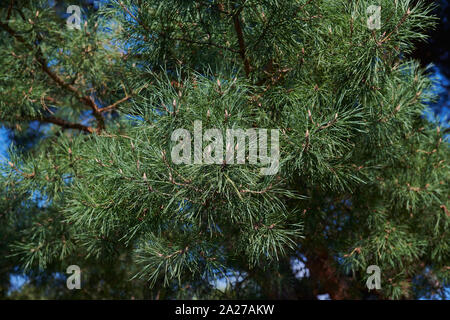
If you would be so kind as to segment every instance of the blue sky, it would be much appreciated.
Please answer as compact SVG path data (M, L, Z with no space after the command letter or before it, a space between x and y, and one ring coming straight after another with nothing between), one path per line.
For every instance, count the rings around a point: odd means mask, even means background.
M7 151L9 147L10 143L7 133L7 131L2 127L0 127L0 162L6 161L5 160L6 155L7 157Z

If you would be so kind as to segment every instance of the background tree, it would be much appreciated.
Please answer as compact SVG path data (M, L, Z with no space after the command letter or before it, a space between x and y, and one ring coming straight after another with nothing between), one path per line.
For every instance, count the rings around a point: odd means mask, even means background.
M1 260L4 279L18 264L34 279L23 294L34 297L117 298L229 297L236 298L312 298L324 292L336 299L369 297L365 284L367 266L375 264L382 269L383 288L376 293L382 298L411 298L436 293L444 295L449 275L448 146L442 130L421 115L432 98L430 77L416 62L405 57L433 24L430 6L419 0L374 1L383 8L381 30L368 30L366 9L373 1L277 0L203 1L120 1L106 2L99 11L87 5L80 30L67 30L66 21L49 1L12 1L2 3L0 18L0 57L3 67L0 76L0 116L3 123L22 132L31 121L43 125L44 136L35 142L33 149L11 153L2 178L2 250L7 258ZM194 120L200 120L209 128L251 128L280 129L280 171L274 176L260 176L258 165L175 165L171 160L171 133L180 127L192 131ZM86 276L83 289L75 294L64 290L64 280L57 277L69 264L79 264ZM302 261L309 270L309 277L297 278L291 264ZM235 277L223 294L212 283L220 277Z

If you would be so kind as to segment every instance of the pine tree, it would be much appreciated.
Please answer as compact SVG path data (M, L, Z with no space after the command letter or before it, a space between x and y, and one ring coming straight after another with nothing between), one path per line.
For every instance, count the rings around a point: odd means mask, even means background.
M99 10L89 7L82 11L79 28L68 28L67 19L73 24L77 20L57 12L50 1L10 0L0 5L0 121L18 133L32 123L40 123L43 136L31 150L19 153L12 150L2 168L0 204L2 268L9 273L17 265L36 280L35 286L54 285L52 275L65 272L68 265L78 264L90 281L75 297L212 298L247 298L302 299L328 293L332 299L368 298L366 267L376 264L381 270L382 288L375 293L381 298L414 298L445 293L450 271L449 254L448 143L440 126L422 117L428 103L434 99L428 72L407 56L435 23L430 6L419 0L232 0L102 1ZM201 121L203 129L216 128L220 133L230 129L279 130L279 169L274 175L261 175L262 163L238 164L174 163L172 152L178 143L171 138L178 128L193 133L196 121ZM371 28L368 11L371 5L381 6L381 29ZM302 261L309 270L309 276L298 279L292 269L292 261ZM232 280L225 292L218 292L213 282L224 277ZM88 291L98 285L100 294ZM59 2L61 8L72 4Z

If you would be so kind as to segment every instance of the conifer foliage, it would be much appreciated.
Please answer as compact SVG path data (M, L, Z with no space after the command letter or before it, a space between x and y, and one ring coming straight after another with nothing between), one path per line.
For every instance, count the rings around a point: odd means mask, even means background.
M443 294L449 278L449 148L442 129L422 116L428 102L433 101L430 76L408 55L434 24L430 6L419 0L174 0L156 1L124 0L96 1L95 7L78 2L9 0L0 4L0 122L18 133L33 123L39 123L42 137L27 153L11 149L8 160L2 163L0 182L0 249L3 287L7 286L7 275L20 267L41 286L55 273L64 273L69 264L79 265L88 284L76 293L67 291L64 297L227 298L313 298L326 292L334 299L367 298L367 267L374 264L381 269L382 288L374 292L381 298L413 298ZM222 163L195 162L197 141L192 141L191 164L173 162L174 132L182 128L194 135L196 121L201 121L203 131L214 128L223 133L230 129L279 131L279 169L272 175L261 175L262 164L249 162L251 148L247 145L244 164L225 162L226 143L224 134ZM68 16L54 9L78 4L82 9L79 28L68 28ZM367 9L372 5L381 6L380 29L369 28ZM292 268L303 262L308 269L307 276L298 278ZM225 278L231 279L225 292L217 291L214 281ZM200 140L201 158L209 142Z

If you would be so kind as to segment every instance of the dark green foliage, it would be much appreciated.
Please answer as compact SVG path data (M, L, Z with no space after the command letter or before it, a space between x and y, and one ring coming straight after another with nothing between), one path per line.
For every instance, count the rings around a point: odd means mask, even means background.
M12 153L2 169L1 230L4 274L9 274L18 263L36 281L14 297L131 298L310 298L324 292L337 299L366 297L366 267L377 264L382 270L381 298L411 298L443 292L449 277L448 145L441 130L422 116L428 102L432 100L430 79L417 63L404 57L435 21L422 1L384 0L374 1L382 7L382 30L368 30L366 9L373 1L347 0L135 1L110 1L97 12L86 11L81 30L70 30L47 1L11 1L0 8L0 120L16 130L33 119L47 125L45 135L30 152ZM272 176L261 176L259 165L175 165L171 159L171 132L182 127L192 132L195 120L201 120L205 128L280 129L280 171ZM64 288L64 283L50 277L72 264L79 264L88 277L81 292L55 294L51 287ZM310 272L310 278L296 279L290 265L291 259L303 259ZM225 276L233 279L224 294L216 289L212 282Z

